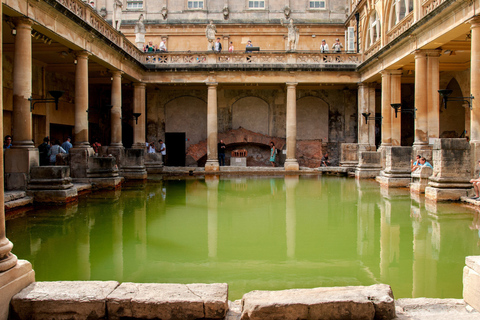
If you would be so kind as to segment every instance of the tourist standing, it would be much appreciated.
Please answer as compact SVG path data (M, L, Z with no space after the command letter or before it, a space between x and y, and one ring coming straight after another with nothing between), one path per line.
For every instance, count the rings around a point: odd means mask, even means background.
M10 135L6 135L8 136L5 136L4 142L3 149L10 149L12 145L12 136Z
M92 147L94 150L95 155L98 156L100 147L101 147L101 145L95 137L94 140L94 144L93 142Z
M66 140L61 146L65 151L68 155L70 148L72 148L71 138L69 135Z
M273 140L271 143L270 141L271 152L269 161L271 162L273 168L274 167L275 167L276 150Z
M220 53L222 50L222 46L220 42L220 38L217 38L215 43L214 46L214 51Z
M228 51L231 52L235 51L234 50L233 42L230 42L229 45Z
M225 164L225 154L226 146L223 140L220 140L219 144L218 142L218 154L219 164L220 166L224 166Z
M152 143L147 143L147 153L156 153L156 151L155 147L154 142L150 142Z
M471 179L470 181L473 185L475 193L475 196L473 197L471 197L471 199L476 200L480 200L480 174L479 177L476 179ZM480 168L480 161L478 161L478 164Z
M50 161L50 165L55 165L56 161L56 158L57 154L64 153L66 154L66 151L60 146L60 142L57 138L54 143L54 146L53 144L48 152L49 159Z
M332 48L334 52L341 52L341 50L343 47L344 46L340 43L339 38L337 38L335 43L333 44Z
M159 46L159 51L162 52L166 52L167 50L165 39L162 39Z
M162 139L161 139L159 140L158 141L160 146L159 150L162 155L162 160L165 166L167 160L166 153L166 146Z
M320 49L321 53L327 53L329 51L329 47L327 43L326 45L326 40L323 39L321 43Z
M49 138L48 136L43 139L43 143L38 146L40 166L46 166L50 164L48 153L50 149Z

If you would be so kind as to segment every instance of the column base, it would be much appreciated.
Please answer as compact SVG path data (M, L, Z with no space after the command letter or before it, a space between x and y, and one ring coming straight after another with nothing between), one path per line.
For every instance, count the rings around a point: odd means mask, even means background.
M376 177L376 181L381 185L381 187L391 188L395 188L408 187L411 181L411 177L390 177L382 175Z
M120 168L124 166L125 164L125 148L121 145L119 146L112 145L108 147L107 152L107 153L112 155L115 157L117 166Z
M39 151L35 148L13 148L5 150L5 186L7 190L25 190L30 176L30 169L35 166L39 166Z
M206 164L205 165L205 172L219 172L220 168L218 160L207 160Z
M285 171L298 171L299 169L299 165L297 160L295 159L287 159L284 165Z
M19 260L16 265L12 268L4 272L0 272L0 320L4 320L8 319L9 308L11 299L12 297L30 284L35 281L35 274L30 263L25 260Z
M92 147L74 147L69 150L70 158L70 173L72 178L87 178L88 158L94 155L94 151Z
M468 196L468 191L471 189L465 189L443 188L438 188L429 186L425 188L425 199L428 200L437 202L442 201L458 201L462 197Z
M359 151L358 155L359 159L359 163L355 171L355 179L372 179L379 175L381 170L381 164L380 166L381 157L381 153L374 151Z

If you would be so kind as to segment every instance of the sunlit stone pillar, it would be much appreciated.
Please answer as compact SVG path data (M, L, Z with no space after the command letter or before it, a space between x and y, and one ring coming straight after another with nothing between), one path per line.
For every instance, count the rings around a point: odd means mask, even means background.
M286 236L287 252L287 256L290 260L295 258L296 240L296 209L295 190L298 184L299 180L299 175L285 175L286 199Z
M90 147L88 139L89 138L88 131L88 111L87 113L89 102L88 79L88 58L90 54L85 51L76 52L76 57L77 61L75 79L75 107L74 148L86 148Z
M427 95L427 62L426 53L419 50L415 52L415 100L414 102L416 110L415 125L415 136L414 145L419 147L428 145L428 118Z
M88 78L88 58L90 54L85 51L78 51L76 54L77 66L76 64L75 83L75 110L74 145L69 152L70 154L71 178L87 178L88 158L94 154L94 149L89 145L88 120L88 107L89 103Z
M207 116L207 161L205 167L205 171L210 172L214 172L219 171L218 155L217 144L218 143L217 138L218 133L217 132L218 123L217 114L217 89L218 83L207 83L208 87Z
M122 71L112 71L113 83L112 81L111 100L112 107L111 112L111 146L122 147L122 125L121 121L122 109L122 98L121 83Z
M294 171L299 170L299 166L298 162L296 158L296 140L297 132L296 127L297 123L296 116L296 89L297 83L287 83L287 92L286 115L286 145L287 151L286 160L284 166L286 171Z
M438 91L439 89L439 57L441 51L437 50L430 50L426 52L427 56L427 103L428 125L428 138L440 138L440 104L439 106L440 99Z
M134 139L133 148L145 148L145 144L146 140L145 134L146 104L145 95L146 83L134 83L134 113L139 113L141 114L138 119L134 127Z
M381 71L382 81L382 94L381 92L382 99L382 103L381 107L382 113L382 140L381 147L392 146L392 134L391 125L392 123L391 118L392 114L391 101L391 71L384 70Z
M375 121L371 120L369 121L365 121L365 117L361 113L370 113L370 117L375 117L375 89L374 85L365 83L360 83L358 89L358 110L359 108L358 117L358 137L359 151L374 150L375 144Z
M474 98L472 101L472 109L470 113L471 120L470 121L470 134L472 149L472 169L476 167L479 159L480 161L480 76L479 72L480 68L480 16L470 20L471 26L471 65L470 69L471 87L470 91ZM475 170L471 171L475 173Z
M218 228L218 197L219 175L205 175L205 181L207 185L207 190L208 230L208 254L209 258L217 258Z
M32 39L31 35L32 27L32 21L25 18L18 18L14 20L16 32L14 50L13 77L13 107L12 120L13 124L12 128L13 144L11 149L6 150L5 157L6 188L10 190L24 190L27 184L31 167L39 165L39 153L32 140L32 116L29 99L32 94Z
M31 35L32 27L32 21L25 18L19 18L14 21L16 29L13 70L13 125L13 147L18 148L25 148L34 147L32 139L32 116L30 108L30 102L28 99L32 94L32 39Z
M27 261L23 260L17 260L17 257L11 252L13 245L6 237L5 215L4 206L4 187L0 188L0 319L4 320L8 319L9 308L11 297L35 280L31 264ZM0 90L0 110L3 110L3 90ZM3 112L0 112L0 132L3 132ZM0 168L3 168L3 147L0 151ZM4 186L4 176L3 169L0 173L0 185ZM0 43L3 43L2 36L3 32L2 24L0 24ZM3 57L3 46L0 45L0 57ZM0 76L0 88L3 88L3 77ZM2 59L0 59L0 70L3 70ZM0 15L2 15L2 7L0 4Z
M395 110L391 106L391 104L396 103L401 103L401 80L402 70L395 70L390 72L391 74L391 100L389 105L391 114L392 114L391 119L391 132L392 138L391 140L392 146L401 146L401 112L398 112L395 117Z

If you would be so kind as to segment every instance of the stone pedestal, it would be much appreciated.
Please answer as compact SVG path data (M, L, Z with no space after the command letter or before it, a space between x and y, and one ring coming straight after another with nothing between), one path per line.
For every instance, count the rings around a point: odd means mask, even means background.
M147 173L146 168L144 162L144 153L145 153L144 149L125 149L125 163L122 168L123 176L126 180L143 180L147 179Z
M350 168L355 168L358 164L358 155L359 145L355 143L343 143L342 142L341 147L340 166Z
M88 161L89 157L94 156L94 152L93 148L74 148L69 149L70 161L70 173L72 178L77 179L83 179L87 178Z
M89 167L87 171L87 176L92 184L93 189L115 189L120 187L123 180L123 178L119 176L119 172L118 167L116 164L116 159L113 157L95 157L89 157Z
M465 302L474 308L478 311L480 311L480 256L469 256L465 258L466 266L464 267L463 278L463 298Z
M425 196L427 200L436 201L447 201L458 200L463 196L467 196L468 191L473 187L469 182L472 176L470 158L470 146L466 139L452 138L436 139L433 148L433 175L430 177L428 185L425 190Z
M163 172L163 168L162 155L159 153L146 153L145 156L144 162L146 169L147 173L150 174L162 173Z
M30 170L32 167L39 166L39 153L37 148L14 148L5 150L5 174L6 190L25 190L30 176Z
M19 292L24 288L35 281L35 274L30 263L25 260L18 260L17 264L12 268L6 271L0 273L0 320L6 320L8 319L10 303L12 297Z
M107 155L115 157L116 161L116 165L120 168L122 168L125 164L125 148L122 146L109 146L107 149Z
M372 179L379 175L381 168L381 156L380 152L372 151L362 151L358 153L359 162L355 172L355 179Z
M410 191L413 193L425 193L425 189L427 186L429 181L429 177L432 175L433 171L434 170L429 167L424 166L419 168L413 172L411 174L411 178Z
M247 150L233 150L231 153L230 166L237 166L246 167L247 165Z
M37 167L33 167L31 171L31 177L27 189L28 190L27 194L34 197L34 202L42 203L63 204L70 202L77 201L78 197L77 189L73 186L71 177L70 176L70 167L66 166L39 166Z
M406 187L410 184L411 178L411 168L410 164L412 149L411 147L403 146L392 146L390 147L385 147L385 152L386 158L385 169L381 171L377 179L381 186L388 187Z

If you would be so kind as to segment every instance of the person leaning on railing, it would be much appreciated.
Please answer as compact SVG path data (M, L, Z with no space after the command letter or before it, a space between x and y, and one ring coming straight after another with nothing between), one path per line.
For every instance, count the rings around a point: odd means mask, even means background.
M341 50L343 47L344 46L340 43L339 38L337 38L335 43L332 46L332 50L335 52L341 52Z

